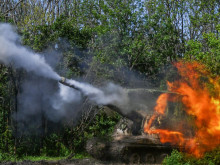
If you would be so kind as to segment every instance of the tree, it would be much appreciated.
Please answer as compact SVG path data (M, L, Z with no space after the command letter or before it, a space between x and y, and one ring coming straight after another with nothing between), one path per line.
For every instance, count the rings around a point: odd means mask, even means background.
M210 32L208 33L203 33L202 37L203 38L198 41L199 40L189 40L187 44L187 47L188 49L185 56L185 59L190 60L195 60L205 64L214 74L219 75L220 73L220 44L219 35L218 33L214 33ZM217 32L218 31L220 30L220 26L218 25L216 28Z

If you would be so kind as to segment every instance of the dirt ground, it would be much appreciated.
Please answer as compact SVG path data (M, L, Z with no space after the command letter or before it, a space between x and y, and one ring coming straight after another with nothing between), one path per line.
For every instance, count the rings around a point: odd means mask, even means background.
M68 160L52 161L34 161L36 162L30 161L14 162L4 162L0 163L2 165L125 165L124 163L108 162L99 161L91 158L87 159L80 159ZM150 164L153 165L160 165L158 164Z

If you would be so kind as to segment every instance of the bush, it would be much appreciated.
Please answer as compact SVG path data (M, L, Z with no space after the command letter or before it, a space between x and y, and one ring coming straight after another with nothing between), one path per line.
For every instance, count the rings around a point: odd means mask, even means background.
M0 150L0 163L4 161L11 161L16 160L16 157L11 155L12 154L6 153Z
M170 156L166 157L163 162L163 165L175 165L173 164L178 165L189 165L188 161L187 163L184 157L183 153L176 151L178 150L173 150Z
M219 147L214 150L206 153L203 158L198 159L190 155L179 152L177 150L173 150L170 156L166 157L163 162L163 165L196 165L216 165L220 164L220 147Z
M100 110L99 114L97 114L91 123L91 124L86 127L80 135L78 130L74 134L79 136L75 136L73 140L74 144L73 143L74 147L73 152L78 153L85 152L84 147L88 139L92 138L93 137L97 137L101 139L110 140L111 140L111 135L117 122L119 121L120 117L117 113L115 113L111 116L107 115L103 110Z

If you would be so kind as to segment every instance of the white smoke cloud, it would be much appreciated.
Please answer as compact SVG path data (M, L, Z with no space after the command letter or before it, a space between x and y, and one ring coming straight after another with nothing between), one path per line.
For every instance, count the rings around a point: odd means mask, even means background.
M76 88L80 89L82 93L97 104L101 105L114 104L119 106L120 105L124 105L128 103L128 98L127 94L122 87L119 86L112 83L107 84L106 86L101 89L99 89L89 84L80 82L73 80L66 80L67 82L68 83L75 86Z
M70 88L61 84L59 84L59 86L60 90L59 88L60 97L61 97L63 101L68 102L68 103L76 101L80 101L81 96L80 92Z
M67 80L68 83L73 85L77 87L80 91L70 88L61 84L58 85L56 81L60 80L60 77L52 68L47 62L51 62L51 58L46 58L46 61L44 57L39 54L35 53L23 46L21 44L19 35L17 35L12 25L6 24L0 24L0 61L6 65L10 65L16 69L21 68L25 69L27 73L23 79L21 86L22 89L18 96L18 105L17 120L24 123L35 123L36 121L32 119L38 118L40 123L41 114L43 114L49 119L56 122L57 121L69 119L75 119L80 110L84 98L86 97L95 104L102 105L112 104L124 108L129 102L128 96L122 87L119 86L112 83L110 83L105 86L101 88L97 88L89 84L80 82L73 80ZM54 54L52 57L54 58Z
M11 65L16 68L22 68L29 72L33 72L38 75L58 80L60 76L55 72L53 70L46 62L44 58L38 54L30 51L24 47L18 44L19 42L19 36L15 33L13 28L11 25L7 24L0 24L0 61L4 63L6 65Z
M23 46L22 47L19 43L20 38L15 32L13 28L10 24L0 24L0 61L7 65L11 65L15 68L22 68L29 72L33 72L37 75L58 80L61 78L48 64L43 57L36 53L32 52ZM101 89L96 88L91 85L86 83L82 83L74 80L67 80L69 83L74 85L80 89L83 94L89 98L89 99L97 104L105 105L108 104L120 104L126 102L127 100L126 96L122 88L113 84L109 84L105 87ZM59 96L61 100L60 103L54 102L54 107L57 109L63 107L63 104L73 102L80 101L81 97L78 91L69 88L59 84Z
M58 90L57 95L55 99L53 97L52 104L54 108L54 109L58 110L62 110L65 105L68 104L80 102L82 100L82 96L80 92L74 89L70 88L67 86L65 86L61 84L59 84L59 92Z

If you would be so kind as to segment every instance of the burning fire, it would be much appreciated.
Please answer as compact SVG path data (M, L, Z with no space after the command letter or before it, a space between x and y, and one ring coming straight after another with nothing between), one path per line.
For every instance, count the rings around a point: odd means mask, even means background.
M220 77L213 78L204 66L196 62L185 62L181 61L176 63L175 66L178 70L181 77L179 80L172 82L167 82L168 87L168 91L178 93L181 97L181 102L183 103L185 112L189 115L194 117L195 127L196 125L195 133L194 137L187 137L183 131L176 131L161 129L151 129L152 122L159 116L165 113L168 101L177 101L177 96L172 97L169 93L165 93L159 96L157 103L154 109L154 114L146 124L145 122L144 132L151 134L159 134L160 140L163 143L170 143L178 146L183 149L189 153L194 155L197 157L201 157L206 151L210 151L216 147L220 144Z

